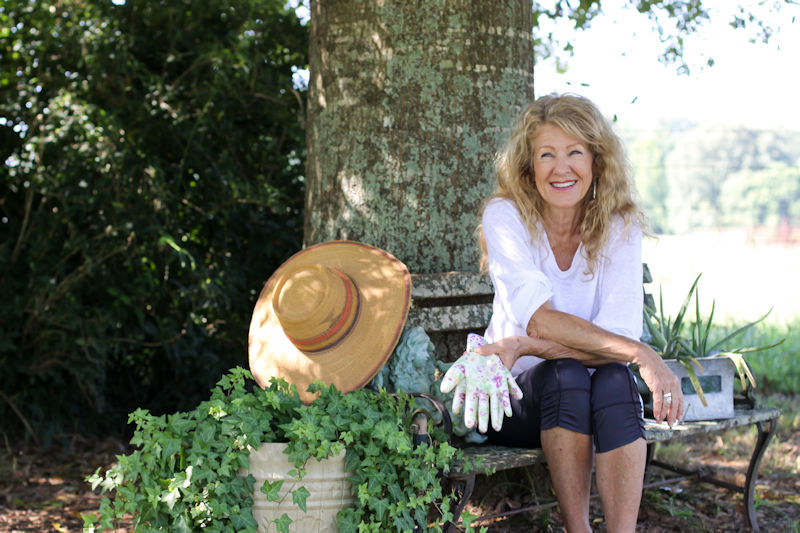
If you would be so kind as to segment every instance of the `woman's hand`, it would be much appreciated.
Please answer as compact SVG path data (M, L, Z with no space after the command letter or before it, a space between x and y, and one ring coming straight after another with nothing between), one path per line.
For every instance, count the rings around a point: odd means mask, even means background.
M473 428L477 422L479 432L486 433L490 419L495 431L501 431L503 416L512 416L511 398L522 399L523 394L512 375L496 354L484 355L475 352L476 348L484 345L484 338L475 334L468 334L467 350L446 372L440 384L440 391L446 394L454 390L452 412L457 415L464 407L464 423L467 428Z
M642 343L642 355L634 362L638 365L639 373L652 393L653 403L653 412L656 423L666 420L670 428L677 421L683 420L684 412L684 399L679 379L669 368L658 354L648 346Z
M522 343L520 337L507 337L498 341L473 348L472 351L485 356L496 354L500 359L505 367L510 371L514 364L521 354L519 350Z

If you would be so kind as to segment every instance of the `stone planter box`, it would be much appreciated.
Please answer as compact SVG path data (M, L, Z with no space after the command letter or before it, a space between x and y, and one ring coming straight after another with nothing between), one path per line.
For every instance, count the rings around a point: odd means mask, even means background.
M708 405L704 406L694 388L684 365L676 360L664 360L680 380L685 402L685 421L707 420L732 418L734 414L733 393L734 377L736 370L734 363L728 357L708 357L697 359L703 369L702 373L695 368Z
M256 450L250 452L250 469L239 473L245 476L249 473L255 477L253 515L259 526L259 533L276 532L277 528L274 521L286 513L292 520L289 530L294 533L336 533L336 516L338 511L353 504L354 498L351 484L347 479L348 473L345 467L345 452L320 462L311 457L306 465L307 474L299 482L287 473L295 468L284 453L286 445L282 443L264 443ZM266 479L272 483L278 480L284 480L278 501L267 501L266 496L259 490ZM306 513L293 503L291 491L295 490L301 486L310 492L306 502Z

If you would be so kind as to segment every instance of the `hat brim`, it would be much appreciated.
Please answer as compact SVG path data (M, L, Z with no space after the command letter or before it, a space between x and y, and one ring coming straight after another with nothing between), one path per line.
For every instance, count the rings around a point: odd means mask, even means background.
M273 273L264 286L255 306L250 325L248 343L250 370L260 387L266 387L273 377L279 377L297 386L300 397L304 402L311 402L315 396L307 392L308 386L318 379L346 392L366 385L386 363L398 341L407 319L411 295L411 277L405 265L386 251L359 242L349 241L333 241L309 247L295 254ZM333 267L343 271L353 279L361 295L361 300L357 320L348 335L332 349L311 355L301 352L286 336L277 318L272 305L275 288L283 273L289 268L319 264Z

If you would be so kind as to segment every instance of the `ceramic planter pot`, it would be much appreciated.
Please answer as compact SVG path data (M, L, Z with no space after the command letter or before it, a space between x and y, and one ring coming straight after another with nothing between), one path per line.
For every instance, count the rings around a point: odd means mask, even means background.
M346 479L349 474L345 467L345 452L320 462L311 457L306 465L307 474L298 482L288 472L295 468L288 460L288 456L283 453L286 447L285 443L264 443L258 449L251 452L249 470L239 474L244 475L251 474L255 477L253 515L258 524L260 533L273 532L278 531L274 521L285 513L293 520L289 528L293 533L334 533L336 529L336 516L338 511L353 504L354 498L351 483ZM278 501L267 501L266 496L259 490L266 479L272 483L278 480L284 480ZM306 513L293 503L291 491L304 486L310 493L306 501Z
M685 421L707 420L732 418L734 414L733 393L734 377L736 370L734 363L728 357L706 357L697 359L703 369L702 373L695 368L708 405L704 406L694 388L683 364L676 360L664 360L681 381L681 385L685 401Z

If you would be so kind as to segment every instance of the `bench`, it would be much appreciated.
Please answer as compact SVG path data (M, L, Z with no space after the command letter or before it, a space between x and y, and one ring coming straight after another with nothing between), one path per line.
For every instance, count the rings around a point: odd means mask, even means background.
M656 467L678 475L644 484L644 489L674 483L689 478L719 486L743 494L745 519L752 531L759 531L754 504L754 492L761 460L777 426L780 410L773 407L759 407L752 396L746 395L735 407L735 416L728 419L686 422L677 424L670 429L665 423L658 424L652 419L645 419L645 432L647 444L647 472ZM476 272L454 272L438 274L412 274L412 306L409 313L408 325L423 327L434 343L436 358L448 362L453 361L463 353L466 334L470 332L483 333L490 319L493 288L487 275ZM655 446L660 442L719 432L755 424L758 432L750 458L743 486L715 478L705 469L691 469L654 460ZM475 460L481 460L478 470L466 471L464 460L455 462L447 475L458 498L454 511L454 517L447 530L452 533L459 529L461 515L474 489L477 475L489 475L502 471L546 463L542 449L514 448L489 445L462 445L465 461L473 465ZM540 510L557 505L556 501L517 509L503 513L483 516L473 520L473 524L518 513ZM432 402L440 415L438 422L450 436L452 426L448 411L442 402L428 395L422 395ZM645 266L645 284L651 281L649 272Z

